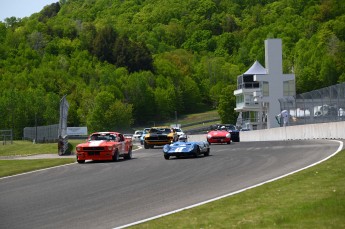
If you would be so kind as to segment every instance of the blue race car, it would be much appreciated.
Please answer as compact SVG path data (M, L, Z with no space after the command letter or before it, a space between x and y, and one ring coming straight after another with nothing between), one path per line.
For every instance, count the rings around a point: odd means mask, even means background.
M209 156L210 149L209 147L209 143L205 141L195 142L183 142L179 141L173 143L169 145L169 144L164 145L163 150L165 160L169 160L170 156L176 156L177 158L184 157L188 157L190 156L197 157L202 154L205 156Z

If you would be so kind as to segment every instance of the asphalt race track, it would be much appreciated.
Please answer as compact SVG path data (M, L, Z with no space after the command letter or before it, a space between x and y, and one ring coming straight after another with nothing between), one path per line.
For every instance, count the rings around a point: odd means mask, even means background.
M209 157L181 159L172 158L168 160L164 159L161 147L147 150L143 149L133 152L133 160L115 162L88 162L84 164L76 164L0 179L0 228L93 228L114 228L201 202L260 183L304 167L327 157L337 151L339 143L335 141L319 140L304 141L258 142L244 142L220 145L212 144Z

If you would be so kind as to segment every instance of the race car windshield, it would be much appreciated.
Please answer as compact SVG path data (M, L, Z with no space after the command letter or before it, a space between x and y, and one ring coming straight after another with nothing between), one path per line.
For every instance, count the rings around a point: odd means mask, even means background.
M96 134L98 135L92 135L89 140L92 141L101 141L99 140L111 141L115 140L115 136L113 135L108 135L110 134L104 135L100 135Z
M150 133L162 134L166 134L171 133L171 129L166 128L168 129L161 128L163 129L152 129L151 128Z
M171 133L171 129L165 129L164 128L163 133Z
M229 130L236 130L236 127L232 125L228 126L225 127Z

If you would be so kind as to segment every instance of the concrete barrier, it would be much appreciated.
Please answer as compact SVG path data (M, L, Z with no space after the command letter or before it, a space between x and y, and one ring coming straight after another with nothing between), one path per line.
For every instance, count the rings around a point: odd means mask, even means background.
M240 132L240 142L253 141L267 141L290 140L297 140L320 139L345 139L345 121L340 122L324 123L315 124L311 124L294 126L281 127L262 130L246 131ZM188 141L206 141L206 134L200 134L198 135L188 135Z
M287 140L296 140L319 139L345 139L345 122L343 121L341 122L323 123L293 126L281 127L263 130L248 131L240 132L241 141L264 141Z
M205 141L207 140L206 136L208 135L205 134L200 134L196 135L187 135L187 138L189 142L196 141Z

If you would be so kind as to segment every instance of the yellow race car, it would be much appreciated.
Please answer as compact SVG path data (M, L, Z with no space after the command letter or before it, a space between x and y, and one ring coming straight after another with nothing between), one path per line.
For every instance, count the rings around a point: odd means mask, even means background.
M151 127L149 131L145 136L144 141L144 147L145 149L154 148L154 146L160 146L168 144L170 144L177 141L178 139L178 137L176 133L173 128L167 127Z

